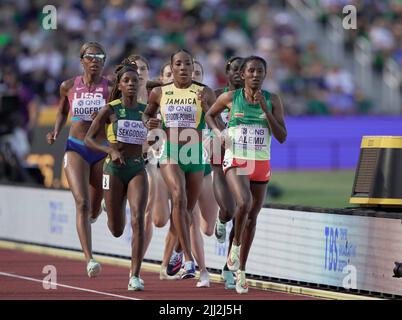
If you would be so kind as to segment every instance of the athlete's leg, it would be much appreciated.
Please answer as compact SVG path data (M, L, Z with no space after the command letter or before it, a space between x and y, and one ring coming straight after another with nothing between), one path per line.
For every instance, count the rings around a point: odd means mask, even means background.
M89 216L91 209L91 205L89 195L89 189L88 187L89 183L90 169L89 165L77 152L67 151L64 157L65 170L66 176L69 186L74 198L76 209L76 227L83 252L87 263L92 259L91 227L89 221Z
M266 196L267 187L268 183L262 183L264 184L256 183L250 183L250 187L253 198L253 204L250 212L249 212L242 238L242 244L240 254L240 270L245 270L247 260L250 249L254 238L256 227L256 223L258 215L264 203Z
M198 206L196 205L193 211L193 216L192 223L190 227L190 232L192 248L192 252L200 270L206 270L205 262L204 247L204 243L200 228L200 211Z
M167 267L171 256L174 249L178 241L177 240L176 232L172 221L171 219L169 229L165 239L165 246L162 263L162 267Z
M169 220L171 215L169 204L169 194L168 189L161 173L160 170L157 170L156 179L155 202L152 208L152 214L153 222L156 227L160 228L164 227Z
M229 188L234 197L236 203L235 218L236 219L234 227L235 231L234 233L233 244L238 246L241 244L242 236L245 225L247 218L252 206L252 200L253 198L250 189L250 184L249 179L247 175L237 175L237 168L230 168L226 173L226 179L228 183Z
M146 171L148 178L148 194L147 196L148 200L146 206L145 213L144 226L145 230L144 237L144 250L143 255L144 257L152 238L153 232L152 218L153 208L154 204L157 202L156 193L156 165L149 163L146 166Z
M144 215L147 202L148 188L147 174L144 169L128 182L127 198L130 206L131 216L132 238L132 246L131 269L131 274L139 278L139 274L143 257L144 239Z
M103 184L104 191L104 195L108 219L107 224L109 229L114 237L119 237L123 234L125 226L126 218L125 220L126 198L126 194L127 190L120 178L112 174L104 173L104 175L108 177L109 184Z
M186 180L184 172L180 168L178 164L168 163L170 164L161 164L161 172L168 188L172 196L172 221L175 227L179 240L182 244L186 261L193 261L191 250L191 244L189 226L191 222L191 218L187 208L186 184Z
M212 236L214 231L215 223L219 208L214 196L213 187L213 181L211 173L203 178L202 189L197 203L199 207L201 215L200 225L202 232L208 236Z
M92 221L96 220L102 211L101 208L101 203L103 196L102 182L103 170L104 159L103 159L93 164L90 168L89 193L91 206L91 210L90 217Z
M231 193L224 174L221 166L213 165L213 189L216 200L219 206L219 218L222 223L225 223L229 221L233 218L235 211L235 201Z

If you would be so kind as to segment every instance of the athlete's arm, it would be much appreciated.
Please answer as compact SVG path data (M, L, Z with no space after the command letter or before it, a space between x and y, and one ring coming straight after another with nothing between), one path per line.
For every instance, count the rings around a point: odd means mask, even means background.
M96 141L96 138L100 131L103 130L108 120L113 113L113 111L110 105L105 105L107 106L102 107L92 122L90 127L88 130L84 141L87 146L94 150L110 154L112 152L112 148L110 146L106 146Z
M274 94L271 94L272 113L268 110L266 102L264 98L260 100L262 107L266 115L271 131L274 136L280 143L285 143L287 136L287 131L284 118L284 109L281 101L278 95ZM263 108L265 103L265 109Z
M142 120L147 129L150 130L158 128L160 123L160 120L156 118L156 114L158 109L160 106L160 102L162 94L162 91L160 87L155 87L151 92L148 99L148 103L142 115Z
M223 128L217 124L217 118L225 108L229 108L229 110L233 99L233 92L227 92L222 94L216 99L216 100L214 104L210 107L205 116L205 119L208 125L218 137L219 136L221 135L221 131L224 129L224 125Z
M216 100L216 98L215 94L209 87L205 86L202 90L197 93L198 99L202 100L201 101L201 106L204 113L206 113L210 108Z
M66 122L68 117L69 111L69 107L68 94L69 90L73 87L74 83L74 79L70 79L63 82L60 86L60 98L56 120L55 126L53 131L47 134L47 141L49 144L53 144L57 138Z

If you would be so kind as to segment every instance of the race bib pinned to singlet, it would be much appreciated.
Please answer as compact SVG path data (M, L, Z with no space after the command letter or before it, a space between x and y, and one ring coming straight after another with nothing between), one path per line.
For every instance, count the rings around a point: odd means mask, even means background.
M165 107L166 127L179 128L197 128L197 105L166 105Z
M263 151L268 148L267 142L268 136L268 128L259 127L243 125L235 128L234 133L234 145L236 149L241 149L251 151Z
M84 92L80 93L75 93L72 102L72 116L80 119L86 121L92 121L91 115L95 112L99 112L99 111L106 103L102 93L96 92L95 93L89 92Z
M117 127L117 141L130 144L135 144L142 145L146 141L148 130L144 125L142 121L132 120L118 120Z

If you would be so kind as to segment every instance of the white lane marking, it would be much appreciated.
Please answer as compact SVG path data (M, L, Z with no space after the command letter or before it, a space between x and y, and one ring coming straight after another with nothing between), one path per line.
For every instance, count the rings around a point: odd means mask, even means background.
M120 298L124 299L135 300L142 300L136 298L109 293L93 290L78 287L66 285L58 283L52 283L57 286L76 290L81 291L103 295ZM15 278L25 280L36 282L43 283L44 280L41 280L33 278L18 275L9 273L1 272L0 271L0 276L12 277Z

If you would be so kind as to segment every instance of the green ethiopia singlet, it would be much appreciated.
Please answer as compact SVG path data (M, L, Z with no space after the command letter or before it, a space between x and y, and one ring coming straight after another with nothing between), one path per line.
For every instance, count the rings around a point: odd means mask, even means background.
M233 143L231 148L227 149L227 156L235 158L253 160L270 160L270 154L271 134L268 122L266 116L259 103L257 104L252 104L247 101L244 95L244 89L240 88L233 92L233 100L230 112L230 118L228 128L228 133ZM270 101L270 92L263 90L263 94L267 102L268 108L272 112L272 105Z

